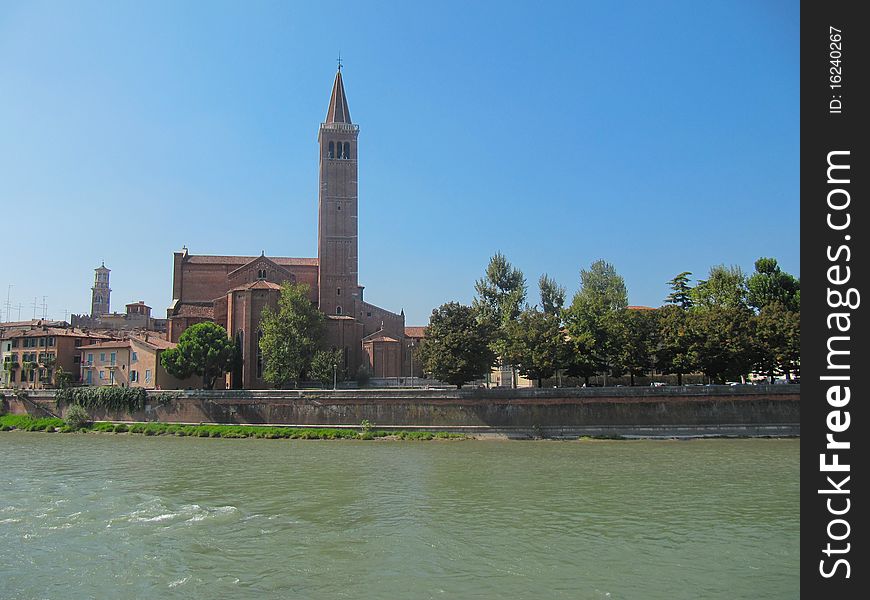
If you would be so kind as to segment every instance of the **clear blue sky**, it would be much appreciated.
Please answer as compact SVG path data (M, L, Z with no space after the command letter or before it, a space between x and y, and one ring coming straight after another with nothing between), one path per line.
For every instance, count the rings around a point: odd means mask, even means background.
M113 309L142 298L162 317L170 301L172 252L185 244L195 254L316 256L317 129L324 116L340 50L352 119L360 125L360 279L369 301L395 311L404 308L409 325L426 323L432 308L448 300L471 301L474 282L497 249L524 271L535 298L537 277L545 271L575 293L581 268L602 257L625 277L631 304L661 305L670 278L685 269L702 277L715 263L737 264L749 272L758 256L775 256L789 273L799 274L799 3L774 1L654 2L330 2L5 2L0 3L0 219L3 225L0 299L4 318L8 283L23 318L31 318L33 299L47 297L49 317L88 311L93 271L103 259L112 270Z

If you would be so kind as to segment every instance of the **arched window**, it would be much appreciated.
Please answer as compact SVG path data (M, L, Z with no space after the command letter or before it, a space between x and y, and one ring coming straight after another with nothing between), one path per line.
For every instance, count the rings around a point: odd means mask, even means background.
M101 295L97 295L95 298L95 302L96 304L100 304L102 303L102 299Z
M267 277L267 270L265 269L258 269L258 279L261 280L265 280Z
M328 157L330 158L334 158L334 144L331 140L328 145Z
M340 315L342 314L342 310L341 306L337 306L336 309L336 315Z
M350 146L349 142L344 142L343 158L348 159L350 158Z

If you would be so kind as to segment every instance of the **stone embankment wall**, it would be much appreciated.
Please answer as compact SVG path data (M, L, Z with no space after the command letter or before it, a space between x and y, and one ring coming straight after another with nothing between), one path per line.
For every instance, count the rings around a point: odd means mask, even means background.
M425 390L250 391L246 390L207 391L185 391L168 401L158 402L157 396L134 414L91 410L94 420L199 423L268 424L315 426L358 426L366 419L380 428L405 428L527 435L571 436L576 435L700 436L707 435L800 435L800 385L776 385L772 386L703 386L627 388L592 388ZM30 392L27 400L19 400L8 389L4 394L4 411L39 416L64 412L56 408L52 391Z

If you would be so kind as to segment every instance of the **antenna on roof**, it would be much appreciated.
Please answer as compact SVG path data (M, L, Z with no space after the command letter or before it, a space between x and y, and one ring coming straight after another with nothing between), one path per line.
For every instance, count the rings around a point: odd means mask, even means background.
M338 71L341 71L343 65L341 55L339 50L338 58L337 59L338 67Z

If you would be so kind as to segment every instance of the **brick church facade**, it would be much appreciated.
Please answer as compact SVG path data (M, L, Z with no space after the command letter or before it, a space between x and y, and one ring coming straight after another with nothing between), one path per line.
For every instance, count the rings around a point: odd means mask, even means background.
M190 254L186 247L173 255L173 300L167 312L169 341L176 342L186 328L198 322L213 321L225 327L242 351L243 367L227 376L227 387L256 389L269 387L262 377L262 358L259 351L260 314L265 306L276 308L282 282L308 283L311 300L326 317L326 347L343 349L345 371L352 377L363 364L376 377L397 377L406 374L404 344L404 313L397 314L365 302L358 276L358 125L352 123L340 68L335 77L326 119L319 128L319 173L318 250L316 258L299 258L262 256L211 256Z

